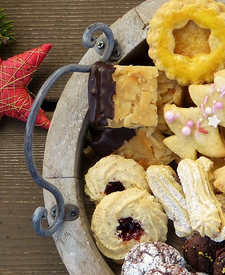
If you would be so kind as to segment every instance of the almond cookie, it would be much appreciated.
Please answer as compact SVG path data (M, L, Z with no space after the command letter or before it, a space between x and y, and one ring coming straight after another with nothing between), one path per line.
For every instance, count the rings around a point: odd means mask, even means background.
M173 247L161 242L144 242L134 246L127 254L124 261L121 271L121 275L131 275L136 274L134 275L153 274L151 273L146 273L149 272L164 264L175 264L181 268L185 267L186 263L184 259L181 255L179 251L174 248Z
M126 157L124 158L130 158L136 161L146 169L151 165L158 164L168 164L173 161L176 157L174 153L173 153L167 148L163 142L164 138L165 138L158 129L156 129L149 127L142 127L135 130L136 135L129 140L130 141L125 141L123 145L112 153Z
M103 198L97 206L93 214L91 224L91 229L93 232L97 247L107 257L119 261L124 260L126 253L136 244L141 242L158 241L165 242L167 238L167 224L168 220L167 216L164 212L162 207L155 197L149 194L146 190L142 190L137 188L130 188L121 192L115 192Z
M122 127L131 128L137 128L142 126L151 127L156 127L158 122L157 118L157 82L158 70L153 66L132 66L108 65L101 62L97 62L92 67L89 78L88 87L88 91L90 122L92 126L97 129L102 129L105 127L118 128Z
M165 71L168 78L177 80L182 85L188 85L193 83L198 84L206 82L211 82L213 78L213 73L224 68L225 60L225 37L223 33L225 26L225 7L222 3L210 0L188 0L184 1L176 0L171 0L160 7L151 20L147 40L149 47L149 55L153 60L157 68L161 71Z
M176 174L173 169L169 166L161 165L153 165L148 168L146 172L147 176L147 180L152 192L162 205L169 218L173 221L175 230L177 236L182 237L187 237L192 235L194 231L191 226L188 212L184 193L182 187Z
M110 155L99 160L95 165L90 168L85 176L85 181L86 183L85 188L85 192L94 202L99 203L103 197L113 192L118 191L122 191L128 188L137 187L141 189L145 189L150 192L150 190L146 178L146 173L142 166L135 161L131 159L125 159L124 157L115 155Z

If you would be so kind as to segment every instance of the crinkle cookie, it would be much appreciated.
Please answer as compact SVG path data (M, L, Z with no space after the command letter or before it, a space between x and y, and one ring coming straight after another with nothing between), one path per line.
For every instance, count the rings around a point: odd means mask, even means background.
M160 7L151 20L147 40L149 47L149 55L153 60L156 66L159 70L164 71L169 79L176 79L182 85L187 85L193 83L198 84L212 81L214 72L224 68L225 60L225 37L223 31L225 27L225 6L219 2L211 0L188 0L184 1L176 0L171 0Z
M168 274L175 275L193 275L193 273L189 272L187 269L176 264L166 263L161 263L163 264L159 265L152 269L151 267L144 275L170 275Z
M149 127L156 127L158 122L157 109L157 101L158 97L157 92L157 83L158 71L156 67L152 66L133 66L109 65L102 62L97 62L92 67L89 78L88 90L90 121L93 128L102 129L106 127L117 128L124 127L128 128Z
M121 271L121 275L133 275L154 274L149 272L156 269L160 266L164 264L176 264L179 268L184 268L186 263L184 259L181 255L179 251L165 243L159 242L144 242L134 246L127 254L124 261Z
M102 199L94 211L91 223L91 227L98 249L107 257L119 261L123 261L126 254L133 246L141 242L145 242L156 241L165 242L167 238L167 224L168 220L167 216L164 212L162 207L155 197L149 194L146 190L142 190L137 188L130 188L121 192L117 192L110 194Z
M89 196L91 200L95 201L96 203L100 202L103 197L113 192L118 191L122 191L125 189L130 188L137 187L141 189L145 189L150 192L150 190L146 178L146 173L143 167L135 161L131 159L127 159L121 156L115 155L110 155L99 160L95 165L90 168L85 176L86 185L85 186L85 193Z

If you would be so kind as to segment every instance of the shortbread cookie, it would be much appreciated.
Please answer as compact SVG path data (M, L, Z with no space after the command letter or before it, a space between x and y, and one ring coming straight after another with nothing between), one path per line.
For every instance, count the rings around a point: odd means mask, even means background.
M129 188L137 187L141 189L145 189L150 192L149 186L148 186L146 178L146 173L141 165L140 165L135 161L131 159L125 159L124 157L115 155L110 155L99 160L95 165L90 168L85 176L85 181L86 183L85 188L85 192L94 202L99 203L103 197L113 192L118 191L122 191Z
M225 239L224 230L224 223L225 221L223 212L221 206L214 193L213 188L209 180L209 167L214 164L208 159L204 157L200 157L196 162L190 159L185 159L180 161L177 168L178 175L181 181L184 193L186 198L186 202L190 220L192 229L197 232L202 236L207 236L216 241L221 241Z
M132 275L153 274L151 273L145 273L149 270L153 270L162 265L163 264L175 264L181 268L185 267L185 259L181 256L180 252L173 247L161 242L144 242L134 246L127 254L124 261L121 271L121 275Z
M198 152L208 157L221 158L225 156L225 144L219 129L219 125L225 126L225 69L216 73L215 74L214 83L210 85L190 85L189 88L190 97L196 105L196 107L184 108L180 108L174 105L167 104L164 109L164 116L171 131L175 134L165 139L164 142L170 150L171 150L182 158L186 158L197 159L197 152Z
M165 242L167 238L167 225L168 219L160 204L154 196L150 195L147 191L136 188L130 188L121 192L115 192L103 198L97 206L93 214L91 224L91 228L93 232L96 243L99 249L105 256L118 261L122 261L125 257L126 253L136 244L141 242L158 241Z
M164 134L171 135L171 132L165 120L164 115L164 106L167 104L174 104L177 106L182 106L184 94L184 87L181 86L175 81L168 79L163 72L159 71L159 75L157 79L158 81L158 101L157 105L158 121L157 129L161 131L160 132Z
M175 230L177 236L182 237L188 237L192 235L194 231L191 226L184 193L181 185L176 174L173 169L169 166L161 165L152 165L146 171L148 183L152 192L162 205L169 218L173 221Z
M184 1L176 0L171 0L160 7L151 20L147 40L149 47L149 55L158 69L165 72L168 78L177 80L182 85L188 85L192 83L199 84L212 81L213 77L213 73L223 68L225 64L225 38L223 32L225 25L225 6L220 2L209 0L188 0Z
M124 158L130 158L136 161L146 169L151 165L158 164L168 164L172 162L177 156L167 148L163 142L164 137L158 129L144 127L135 130L136 135L129 140L130 141L125 141L123 145L112 153L126 157Z
M225 194L225 166L224 166L220 168L219 168L213 172L214 178L215 176L214 186L217 190Z
M105 127L118 128L122 127L131 128L137 128L142 126L151 127L156 127L158 122L157 117L157 84L158 70L153 66L132 66L108 65L101 62L98 62L93 65L90 73L88 87L89 93L89 103L90 123L94 128L101 129Z
M212 240L208 237L207 236L203 237L200 236L200 234L195 234L195 235L184 242L183 247L183 251L184 257L188 264L193 268L198 271L205 272L211 274L213 274L214 266L214 262L216 258L216 252L225 246L225 241L220 242L216 242Z

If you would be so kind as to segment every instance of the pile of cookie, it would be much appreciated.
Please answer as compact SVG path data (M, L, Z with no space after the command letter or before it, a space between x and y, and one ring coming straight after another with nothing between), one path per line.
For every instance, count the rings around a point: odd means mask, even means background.
M85 176L85 192L96 205L91 222L91 229L99 250L107 257L122 265L122 274L198 274L193 272L203 272L216 275L225 273L225 211L224 207L225 197L225 143L224 139L225 113L225 36L221 34L225 26L225 5L211 0L170 0L159 9L150 21L147 39L149 46L149 56L155 65L143 66L127 66L107 64L98 62L93 65L89 76L88 91L91 141L85 152L91 152L98 156L97 162L90 168ZM177 238L184 238L182 250L183 258L176 249L166 245L168 230L168 220L172 221ZM188 263L195 271L188 270Z

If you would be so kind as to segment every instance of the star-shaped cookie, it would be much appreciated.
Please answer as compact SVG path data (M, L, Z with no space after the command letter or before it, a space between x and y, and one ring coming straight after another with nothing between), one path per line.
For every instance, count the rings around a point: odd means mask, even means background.
M33 74L37 69L40 64L45 57L52 46L51 44L45 44L40 47L35 48L10 58L4 61L0 59L0 120L3 116L7 116L19 119L23 121L27 121L33 102L33 100L28 91L27 87L30 81ZM38 113L37 118L35 124L42 127L48 129L50 125L50 122L42 109L40 109Z
M175 134L163 140L168 148L182 158L197 159L197 152L206 156L219 158L225 156L225 144L220 135L220 131L218 126L225 126L225 69L215 73L214 79L214 83L202 85L190 85L189 90L190 96L197 107L185 108L180 108L174 105L166 105L164 109L164 116L167 123L172 132Z

